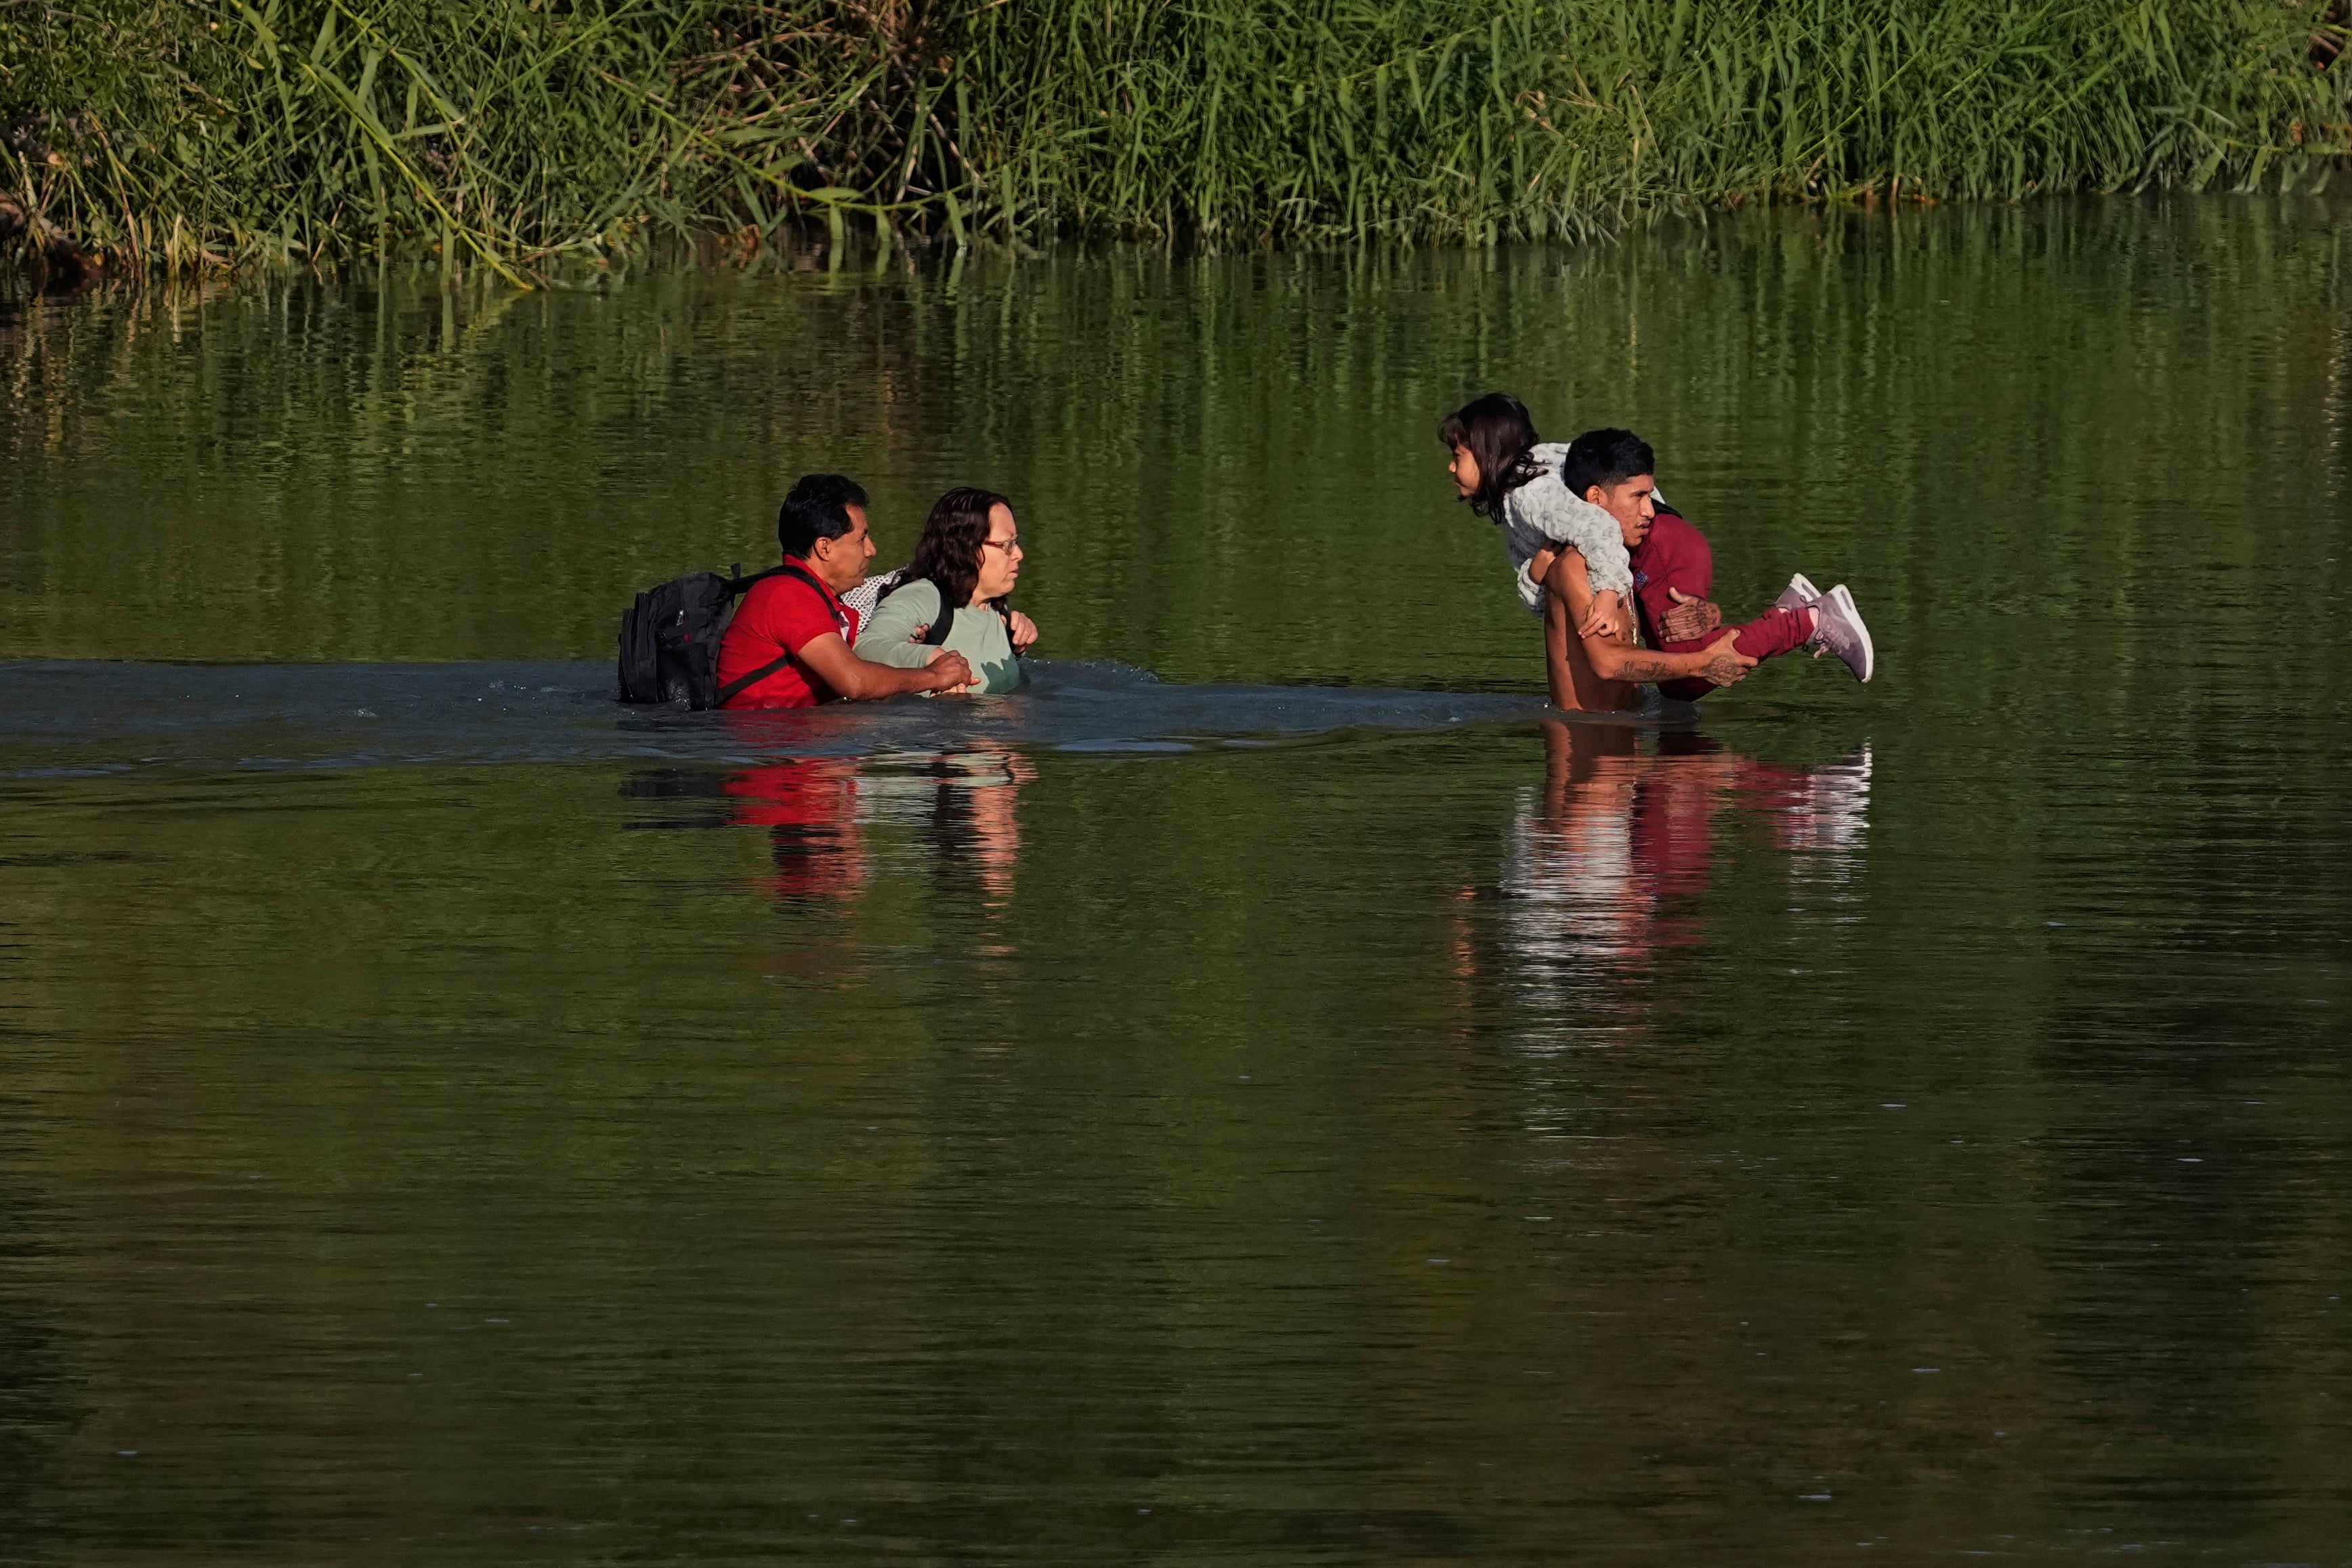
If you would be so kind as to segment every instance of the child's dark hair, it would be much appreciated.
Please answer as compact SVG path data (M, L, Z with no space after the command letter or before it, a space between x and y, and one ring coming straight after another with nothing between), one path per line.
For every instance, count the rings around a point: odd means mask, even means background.
M1586 432L1573 439L1561 464L1561 480L1572 496L1583 499L1592 485L1609 488L1635 476L1655 473L1654 450L1630 430L1607 428Z
M1479 467L1479 485L1466 499L1475 514L1490 517L1497 515L1507 493L1541 476L1542 467L1529 454L1539 439L1525 405L1513 395L1496 391L1475 399L1444 417L1438 431L1441 443L1449 448L1467 448Z

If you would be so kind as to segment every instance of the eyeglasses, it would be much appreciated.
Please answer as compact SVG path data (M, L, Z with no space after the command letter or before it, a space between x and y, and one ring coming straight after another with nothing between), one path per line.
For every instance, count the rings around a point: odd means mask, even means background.
M991 538L982 541L986 546L1002 549L1010 554L1020 553L1022 548L1018 535L1002 541Z

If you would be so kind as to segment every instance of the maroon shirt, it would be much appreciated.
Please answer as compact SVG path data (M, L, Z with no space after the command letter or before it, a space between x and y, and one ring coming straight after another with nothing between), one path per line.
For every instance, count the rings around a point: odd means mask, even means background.
M1629 553L1639 617L1644 639L1654 648L1666 648L1658 630L1661 617L1673 607L1670 588L1694 598L1711 599L1712 553L1704 534L1682 517L1661 507L1643 544Z
M1662 652L1685 653L1705 649L1722 635L1722 626L1696 639L1675 642L1662 638L1660 621L1675 604L1670 589L1696 599L1712 598L1712 551L1703 533L1677 514L1660 508L1642 546L1629 553L1639 619L1646 642ZM1803 646L1811 632L1808 618L1800 611L1769 610L1756 619L1735 628L1735 650L1754 659L1769 658ZM1702 678L1689 677L1660 684L1662 694L1682 700L1696 701L1715 689Z

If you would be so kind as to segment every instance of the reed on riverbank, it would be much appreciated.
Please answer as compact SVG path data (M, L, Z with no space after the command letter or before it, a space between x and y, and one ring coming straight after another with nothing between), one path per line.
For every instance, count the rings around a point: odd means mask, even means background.
M1659 204L2018 197L2042 192L2318 181L2350 148L2342 69L2321 69L2343 27L2326 5L2260 0L2020 0L1970 6L1924 0L85 0L76 8L0 0L0 228L120 267L188 268L422 250L522 279L633 250L655 234L726 234L751 246L792 225L886 246L1103 234L1219 246L1391 238L1455 241L1589 232Z

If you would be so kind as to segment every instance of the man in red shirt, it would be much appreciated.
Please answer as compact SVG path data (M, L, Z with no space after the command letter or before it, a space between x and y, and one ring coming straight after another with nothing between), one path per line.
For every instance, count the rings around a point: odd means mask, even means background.
M796 483L779 512L778 534L784 564L749 588L720 643L717 676L721 690L741 684L722 704L729 710L809 707L837 700L866 700L908 693L958 689L973 682L972 673L961 655L934 647L925 666L908 669L861 660L851 651L858 632L858 612L842 602L840 594L861 582L876 549L868 535L866 492L854 482L839 475L808 475Z

